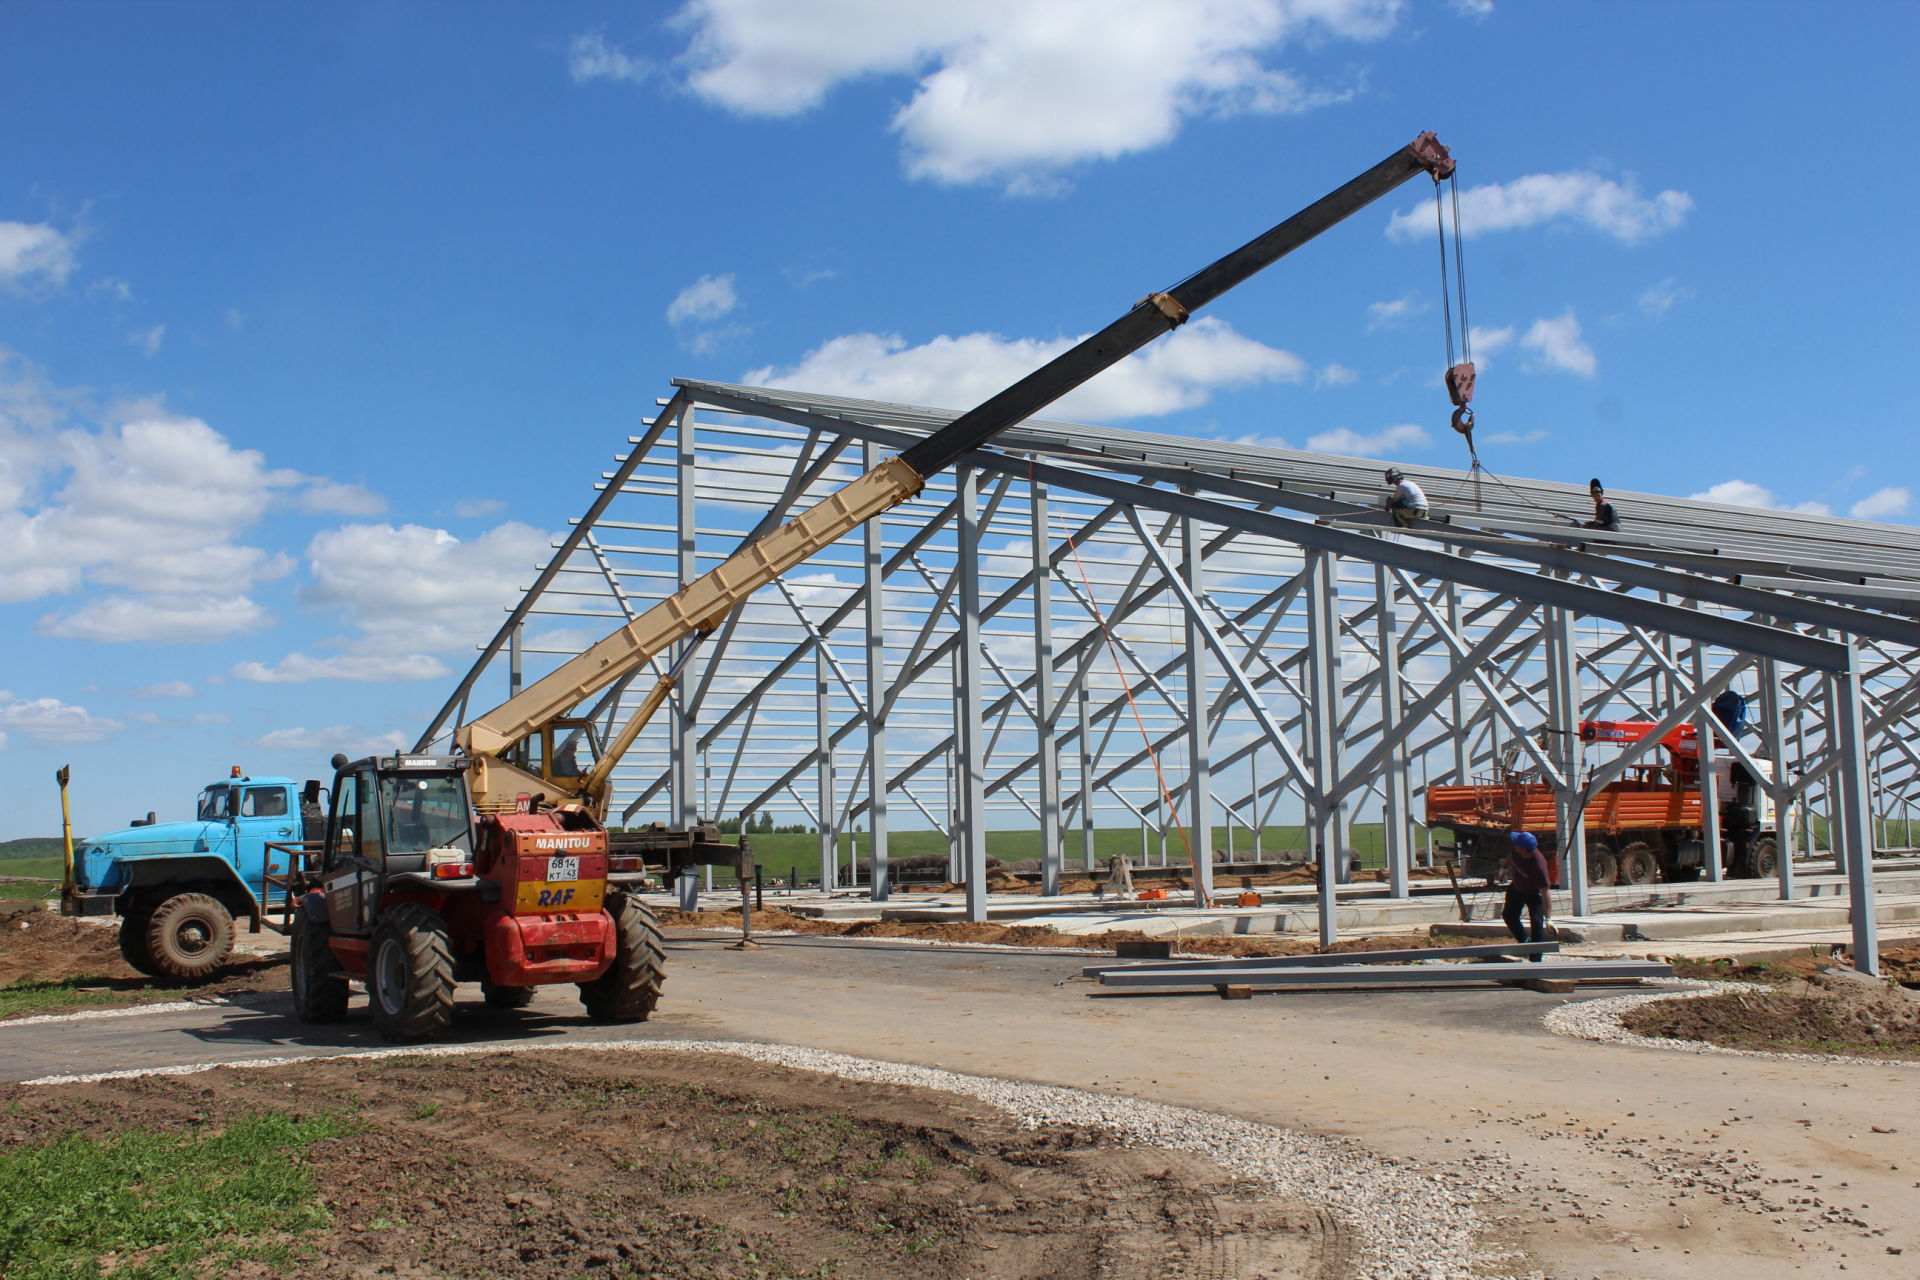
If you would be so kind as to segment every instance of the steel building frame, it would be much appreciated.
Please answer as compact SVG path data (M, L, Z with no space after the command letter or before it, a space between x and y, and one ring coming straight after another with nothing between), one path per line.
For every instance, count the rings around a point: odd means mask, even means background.
M1858 964L1875 966L1871 850L1910 817L1920 775L1914 662L1920 639L1920 531L1622 492L1623 532L1580 529L1584 488L1434 468L1406 468L1433 498L1436 520L1399 531L1381 510L1378 461L1031 420L753 599L686 664L664 729L649 730L614 774L625 821L796 811L820 832L822 886L839 888L841 835L864 829L871 897L886 897L889 823L898 812L945 834L971 919L985 919L985 837L988 826L1037 828L1047 892L1072 859L1092 868L1093 829L1121 815L1141 826L1143 852L1191 843L1198 892L1211 894L1215 827L1236 835L1298 821L1328 883L1356 819L1383 820L1390 893L1403 897L1418 860L1416 783L1471 780L1507 751L1528 757L1557 790L1574 914L1586 912L1584 800L1652 746L1651 741L1591 768L1567 726L1586 716L1707 725L1711 699L1734 685L1759 696L1758 740L1728 748L1783 763L1769 789L1811 854L1819 815L1849 881ZM947 411L679 379L625 454L429 728L428 739L520 686L527 662L570 656L780 520L955 417ZM618 725L660 672L650 669L589 702L579 712ZM1706 876L1721 876L1709 793ZM1320 934L1332 940L1335 893L1321 894ZM1782 850L1778 892L1793 897L1795 866Z

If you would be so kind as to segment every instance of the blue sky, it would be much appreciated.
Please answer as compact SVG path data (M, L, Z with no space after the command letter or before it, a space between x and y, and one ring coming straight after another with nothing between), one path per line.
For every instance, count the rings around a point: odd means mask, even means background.
M332 750L412 738L670 376L712 377L965 407L1151 290L1166 286L1432 128L1460 160L1485 460L1496 471L1901 521L1915 517L1910 368L1916 323L1910 61L1920 22L1912 5L1395 3L1390 0L926 0L698 0L683 4L12 3L0 11L0 544L0 839L56 829L55 766L74 763L77 825L98 830L151 808L177 815L195 788L237 761L257 773L319 774ZM1446 423L1435 250L1412 183L1226 299L1144 362L1108 373L1057 415L1223 438L1253 437L1434 465L1465 464Z

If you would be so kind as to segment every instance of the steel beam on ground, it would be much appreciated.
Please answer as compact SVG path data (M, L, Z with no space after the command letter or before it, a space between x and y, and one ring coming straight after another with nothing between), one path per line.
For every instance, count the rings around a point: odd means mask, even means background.
M1084 966L1082 976L1092 977L1119 972L1207 972L1301 968L1394 963L1414 961L1469 959L1516 955L1542 955L1556 953L1561 945L1558 941L1540 941L1325 953L1303 955L1150 961Z
M1276 969L1254 975L1230 970L1223 973L1162 971L1147 973L1107 972L1098 976L1101 986L1134 988L1209 987L1229 985L1348 987L1353 986L1432 986L1532 980L1603 980L1672 978L1672 968L1668 964L1650 961L1557 959L1553 961L1501 963L1446 963L1334 966Z

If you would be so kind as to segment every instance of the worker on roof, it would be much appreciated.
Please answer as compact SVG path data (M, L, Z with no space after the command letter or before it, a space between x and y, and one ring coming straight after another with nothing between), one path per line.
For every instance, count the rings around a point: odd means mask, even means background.
M1603 485L1597 477L1590 480L1589 492L1594 505L1594 519L1583 523L1582 527L1606 531L1620 531L1620 521L1616 508L1607 498Z
M1426 518L1429 510L1428 500L1422 489L1397 468L1388 468L1385 473L1385 483L1394 489L1386 504L1386 509L1400 528L1409 527L1417 519Z
M1545 923L1550 915L1549 890L1551 875L1546 859L1539 849L1537 839L1531 832L1515 831L1510 833L1509 876L1502 916L1509 930L1519 943L1546 941ZM1523 910L1529 918L1529 929L1522 930L1521 921ZM1536 952L1528 958L1537 963L1542 957Z

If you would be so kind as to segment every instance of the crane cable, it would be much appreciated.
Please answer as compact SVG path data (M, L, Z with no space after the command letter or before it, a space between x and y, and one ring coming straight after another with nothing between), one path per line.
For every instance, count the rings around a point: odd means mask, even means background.
M1454 407L1450 426L1466 440L1471 462L1469 474L1473 482L1475 510L1482 509L1480 477L1483 470L1473 438L1475 416L1471 404L1475 379L1468 311L1463 236L1461 230L1457 174L1449 174L1444 180L1436 174L1433 179L1446 363L1445 381ZM1452 281L1449 277L1447 206L1452 212ZM1454 315L1456 291L1459 317L1459 357L1456 362ZM1442 184L1446 186L1448 199L1442 200Z

